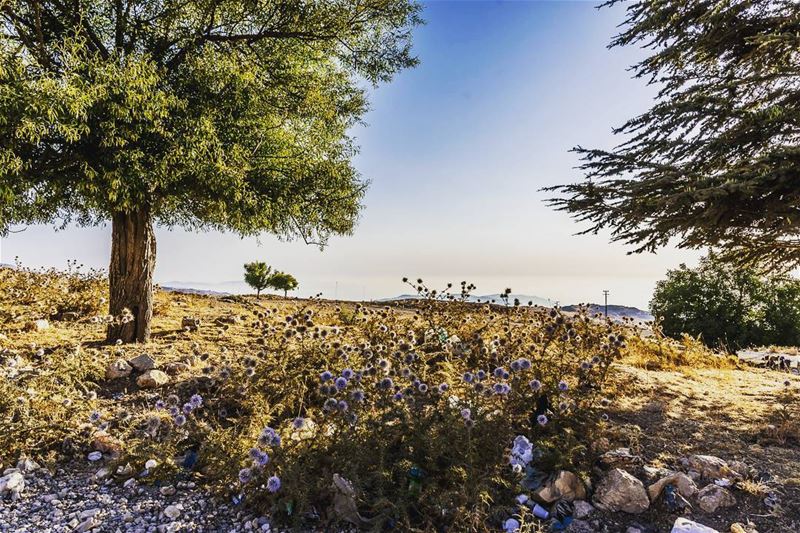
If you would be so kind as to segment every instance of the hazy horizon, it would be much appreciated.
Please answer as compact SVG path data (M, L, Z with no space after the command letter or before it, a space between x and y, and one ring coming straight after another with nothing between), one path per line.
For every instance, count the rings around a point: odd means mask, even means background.
M243 239L231 234L197 233L159 228L156 281L222 284L242 279L242 263L259 259L295 275L300 283L299 297L317 294L345 299L376 299L408 292L400 281L403 276L425 279L435 286L467 280L477 285L479 294L497 293L510 286L514 291L568 303L602 301L602 289L611 290L610 303L647 307L655 282L683 261L694 265L701 252L666 249L656 254L628 256L624 246L608 244L608 236L573 235L585 227L546 206L542 187L582 179L574 169L578 158L568 150L573 146L610 147L617 143L610 130L650 106L654 91L625 70L641 55L635 50L605 48L623 15L620 8L596 10L590 2L435 2L425 6L426 25L415 32L415 51L423 63L372 92L367 124L352 131L362 149L354 164L371 183L354 236L333 238L324 252L298 242L285 243L272 236ZM18 256L25 266L65 266L69 258L98 269L107 267L110 248L110 225L97 228L73 228L57 231L50 226L33 226L2 240L0 261L11 262Z

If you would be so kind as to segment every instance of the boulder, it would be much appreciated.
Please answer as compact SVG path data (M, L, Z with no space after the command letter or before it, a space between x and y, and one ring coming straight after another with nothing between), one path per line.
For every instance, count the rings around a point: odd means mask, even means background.
M122 453L123 446L123 442L104 431L97 431L93 436L91 445L94 450L117 457Z
M670 533L720 533L719 531L703 525L683 517L676 518L676 520Z
M674 485L680 495L686 498L692 498L698 491L698 487L690 477L683 473L672 473L651 484L647 489L651 501L655 501L662 491L664 487L668 484Z
M724 508L732 506L736 504L735 498L731 492L725 488L714 484L709 484L697 493L697 500L698 504L703 511L710 513L714 513L720 508Z
M632 454L629 448L620 448L606 452L599 457L600 466L607 469L614 468L620 468L625 469L637 466L642 464L642 459L640 456Z
M129 376L133 369L124 359L118 359L110 364L106 367L105 373L106 379L111 380L124 378Z
M2 477L0 477L0 499L9 493L13 501L19 498L25 486L25 480L23 474L17 471L13 471Z
M163 512L166 517L172 520L176 519L181 515L181 510L178 506L174 505L170 505L165 508Z
M593 497L592 502L601 509L612 512L621 511L634 514L641 513L648 509L650 502L647 492L641 481L627 472L619 468L614 468L606 473L600 482Z
M733 472L725 460L709 455L698 455L692 455L682 461L689 469L700 473L701 477L707 479L716 479L730 476Z
M130 365L138 371L141 372L145 372L152 369L156 368L156 363L154 359L147 354L142 354L130 360Z
M169 376L161 371L153 369L154 370L149 370L137 378L137 385L141 388L157 388L169 383Z
M532 495L533 499L549 504L559 500L571 501L578 500L584 500L587 496L586 488L582 480L575 474L565 470L561 470L551 477L540 487L534 491Z
M189 317L187 316L182 318L182 328L187 329L191 331L198 330L201 325L201 319L194 317Z

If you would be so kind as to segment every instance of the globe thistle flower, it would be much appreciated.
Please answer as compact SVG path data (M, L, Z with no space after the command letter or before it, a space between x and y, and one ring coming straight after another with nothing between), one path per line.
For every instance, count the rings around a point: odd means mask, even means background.
M608 414L604 413L600 415L602 416L600 417L603 422L607 422L609 419L609 418Z
M595 365L596 365L600 364L601 360L602 359L598 356L596 355L592 357L591 362Z
M180 414L180 409L176 406L171 406L168 410L169 414L174 417Z
M510 369L515 372L520 370L520 364L518 360L514 360L510 365Z
M510 375L508 371L504 371L502 375L502 379L509 379Z
M253 460L255 466L259 468L263 468L265 466L269 463L270 459L269 455L266 452L258 450L260 451L258 453Z
M342 412L347 412L349 409L349 404L344 400L340 400L337 405L338 410Z
M482 381L486 379L488 375L487 374L483 369L477 371L476 376L478 380Z
M475 383L473 387L476 392L479 393L483 392L485 388L485 387L483 383L477 382L479 383ZM490 389L485 389L488 390Z
M472 383L474 379L474 375L470 372L466 372L463 374L463 378L464 382L468 383Z
M517 361L519 361L519 366L521 370L526 370L530 369L532 365L530 360L526 358L521 358Z
M586 371L590 369L591 367L591 363L586 361L582 361L580 365L581 370Z
M472 419L465 419L464 422L465 427L466 427L469 429L473 428L475 424L475 421Z
M428 385L424 383L420 383L417 387L420 393L427 393L429 389Z
M292 422L292 426L296 429L302 429L305 423L305 419L301 417L296 417Z
M320 375L320 379L322 383L329 381L333 376L331 372L326 370L327 371L323 371Z
M494 369L493 374L496 378L502 378L503 376L506 372L504 368L502 367L498 367Z
M444 393L449 389L449 385L446 383L442 383L437 386L437 388L438 392L443 394Z
M358 415L353 412L348 412L345 416L346 421L351 425L355 425L356 424L358 420Z
M558 389L563 392L568 390L568 385L564 380L560 381L558 385Z
M158 399L155 403L154 405L156 410L162 410L164 409L166 404L165 403L162 399Z
M272 493L277 492L281 487L281 482L278 476L272 475L267 481L266 485L268 490Z
M542 414L541 414L537 416L537 422L540 426L544 426L548 423L548 419L546 415Z
M90 422L95 423L99 422L101 418L101 414L97 411L94 411L90 414L89 418Z
M183 426L186 422L186 416L182 414L178 414L173 417L173 421L176 426Z
M392 397L393 400L396 401L401 401L404 397L402 393L403 392L396 392Z
M559 410L562 411L562 412L567 410L568 408L568 403L564 401L563 401L559 403Z
M195 394L190 397L189 403L195 408L198 408L202 406L203 402L203 400L202 396L198 394Z
M353 378L355 373L354 373L353 369L347 368L343 370L341 375L344 379L349 380Z
M407 367L403 367L405 368L401 369L401 376L405 378L407 378L411 377L412 373L411 369Z
M529 383L530 388L535 392L540 390L542 385L540 381L536 379L532 379Z
M503 394L504 392L504 384L498 383L497 383L493 385L492 389L495 394Z
M186 415L187 415L191 414L194 408L192 404L187 402L182 407L182 412Z
M252 470L249 468L243 468L239 471L238 478L240 483L245 484L249 483L252 479Z
M611 401L607 398L602 398L600 403L601 403L602 406L606 407L610 405Z
M382 369L387 369L389 366L389 362L385 359L379 359L377 363L377 366Z
M338 406L338 401L334 398L331 397L326 399L323 405L323 409L326 411L331 412L336 410Z
M365 396L362 390L356 390L352 392L351 397L352 400L359 403L363 402L365 398Z
M261 451L258 447L254 447L249 450L248 454L249 456L252 460L256 460L260 455Z
M468 408L463 408L460 412L461 417L466 420L471 418L471 410Z
M245 369L245 373L244 371L246 377L251 378L255 375L255 369L251 367L249 367Z
M386 390L393 388L394 384L391 378L387 377L385 377L378 384L379 388Z
M338 377L335 381L335 385L337 390L342 390L347 387L348 381L346 378L342 377Z

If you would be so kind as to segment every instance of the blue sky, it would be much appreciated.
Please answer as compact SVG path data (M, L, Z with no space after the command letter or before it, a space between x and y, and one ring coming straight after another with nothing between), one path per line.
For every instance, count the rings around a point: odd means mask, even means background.
M610 129L649 107L654 91L625 70L642 55L641 51L605 48L623 16L621 8L596 10L593 2L431 2L424 7L425 25L415 33L415 50L423 63L373 92L366 125L352 131L362 149L355 162L360 172L372 182L355 236L333 239L324 251L298 243L285 243L267 234L259 239L244 239L228 234L158 230L157 282L183 281L219 289L237 289L244 261L260 259L295 274L301 283L299 294L358 299L391 296L404 292L401 277L421 277L435 284L468 280L478 285L478 294L494 293L508 286L518 293L533 294L564 303L601 301L603 288L611 291L610 302L646 306L656 280L681 262L695 263L699 253L667 249L655 254L628 256L623 246L608 244L607 236L575 236L582 226L545 206L541 187L582 179L574 168L578 159L567 150L575 146L610 147L616 144ZM55 230L51 227L31 227L2 241L2 260L8 262L18 255L25 266L64 266L69 258L93 267L106 267L110 248L110 227Z

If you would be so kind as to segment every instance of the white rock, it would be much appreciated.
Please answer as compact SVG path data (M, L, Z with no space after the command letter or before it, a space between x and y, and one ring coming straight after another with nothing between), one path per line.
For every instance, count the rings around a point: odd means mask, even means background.
M577 519L583 519L591 515L595 510L595 509L588 501L578 500L573 503L574 507L574 511L573 516Z
M165 516L172 520L176 519L181 515L181 510L177 506L173 505L169 505L163 511Z
M94 478L99 481L103 480L109 477L111 473L111 472L110 468L104 467L100 469L94 474Z
M88 460L94 462L98 461L102 459L102 453L98 451L95 451L88 454L87 457Z
M106 379L113 380L128 377L132 372L132 368L124 359L119 359L109 364L106 369L105 372Z
M644 512L649 507L650 501L647 493L641 481L622 469L614 468L605 474L598 486L592 501L596 507L612 512L621 511L633 514Z
M18 471L16 472L12 472L0 478L0 498L6 494L10 494L12 499L14 500L18 499L25 486L25 480L23 475Z
M145 463L145 467L146 469L151 470L154 468L158 465L158 462L152 458Z
M719 531L682 517L675 520L671 533L720 533Z
M736 504L735 498L731 492L725 488L714 484L709 484L697 493L697 500L698 504L703 511L710 513L714 513L717 509L722 508L730 507Z
M141 388L156 388L164 385L169 382L169 376L163 372L158 370L153 369L147 371L137 378L137 385Z

